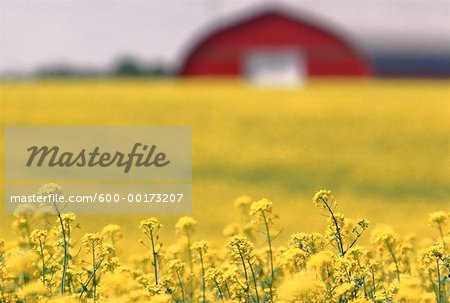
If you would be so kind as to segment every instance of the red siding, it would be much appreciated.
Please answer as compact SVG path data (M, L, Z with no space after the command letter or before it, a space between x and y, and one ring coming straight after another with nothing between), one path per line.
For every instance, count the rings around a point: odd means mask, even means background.
M239 75L243 73L241 65L242 58L247 50L254 48L293 48L302 50L307 55L308 72L309 76L358 76L371 74L370 65L366 59L339 37L309 24L276 12L269 12L244 21L221 30L207 37L198 44L194 48L188 55L180 71L181 75L189 76L200 75Z

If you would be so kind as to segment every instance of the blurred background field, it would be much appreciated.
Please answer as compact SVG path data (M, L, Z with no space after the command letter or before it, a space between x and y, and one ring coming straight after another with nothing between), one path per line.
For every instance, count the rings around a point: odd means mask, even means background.
M258 89L236 80L218 79L186 80L126 79L32 80L26 82L6 82L0 85L0 118L3 137L5 125L191 125L193 132L193 215L198 221L198 238L204 237L221 245L223 228L232 221L239 220L239 213L232 207L234 199L241 195L249 195L256 199L265 197L273 200L280 219L277 225L284 230L276 241L282 243L293 231L322 231L327 224L310 202L315 190L328 188L334 191L342 211L352 217L366 217L374 224L390 224L403 235L412 232L424 235L429 232L427 214L435 210L450 210L450 166L449 81L361 79L357 80L341 79L311 80L304 88L283 90L272 88ZM105 215L97 216L79 215L83 232L98 231L104 225L115 223L123 227L126 240L121 243L128 254L144 250L137 241L141 236L137 227L143 216ZM178 216L161 216L164 227L161 237L165 243L175 241L174 226ZM2 213L0 220L1 237L13 237L10 231L12 216ZM3 157L5 138L1 137Z

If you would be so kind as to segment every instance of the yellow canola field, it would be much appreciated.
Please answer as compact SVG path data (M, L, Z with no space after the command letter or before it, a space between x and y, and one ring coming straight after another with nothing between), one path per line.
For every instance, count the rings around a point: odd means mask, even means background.
M2 130L6 125L190 125L193 130L193 165L194 215L201 223L201 235L216 237L235 214L230 209L231 202L240 195L249 195L255 199L266 197L277 202L284 225L286 238L290 231L301 229L312 231L322 227L311 214L311 193L322 188L329 188L338 193L346 213L358 216L368 216L371 221L390 224L403 233L412 232L426 233L429 229L423 214L440 209L449 209L450 184L450 123L449 82L381 80L346 81L342 80L313 81L304 88L290 90L256 89L236 81L220 80L172 81L138 80L82 80L22 82L0 85L0 113ZM91 225L90 217L86 216L85 228L96 227L98 221L130 224L130 232L142 217L103 216ZM169 216L167 220L172 224L177 218ZM12 222L7 215L6 226Z
M193 130L193 162L194 216L202 222L202 237L213 231L214 238L235 214L229 210L232 201L238 196L245 194L256 198L267 197L278 202L287 233L295 229L315 230L321 226L313 216L308 215L312 210L310 203L311 192L321 188L329 188L338 193L347 213L368 217L373 221L391 224L402 232L414 231L425 234L428 227L423 215L434 210L448 208L450 188L449 151L449 82L413 81L316 81L301 89L292 90L256 89L234 81L156 81L152 80L66 81L61 80L0 85L1 126L14 125L191 125ZM132 230L140 218L105 217L104 222L130 223ZM86 216L85 228L90 228L89 216ZM172 224L176 218L168 217Z

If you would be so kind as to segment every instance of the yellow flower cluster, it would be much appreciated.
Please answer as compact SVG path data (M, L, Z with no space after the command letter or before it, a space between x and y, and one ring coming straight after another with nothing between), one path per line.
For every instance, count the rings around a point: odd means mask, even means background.
M141 221L138 227L146 237L140 241L148 252L145 256L131 257L127 260L120 260L116 253L116 245L123 237L121 226L112 224L106 226L97 233L87 233L79 239L74 237L73 230L79 227L75 214L17 214L13 227L19 237L17 241L0 241L0 303L40 303L71 302L127 303L136 302L165 303L335 303L448 303L450 295L450 229L450 213L443 211L430 214L429 221L434 231L433 237L417 242L413 237L403 238L389 227L378 227L371 232L370 241L362 238L371 229L367 219L352 219L337 211L337 203L330 190L321 190L314 195L313 202L324 216L327 227L323 233L298 232L291 235L286 245L274 245L278 231L274 203L266 199L254 201L248 195L237 199L234 206L242 213L242 218L225 228L226 243L222 249L213 246L205 240L196 239L195 231L198 221L188 216L180 218L173 229L180 238L177 244L165 246L158 233L164 228L158 218L152 217ZM52 184L43 190L45 195L61 188ZM38 224L53 221L55 225Z

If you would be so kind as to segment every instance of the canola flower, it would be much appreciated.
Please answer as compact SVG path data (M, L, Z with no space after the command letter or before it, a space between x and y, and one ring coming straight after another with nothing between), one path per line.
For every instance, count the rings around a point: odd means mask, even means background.
M158 231L162 228L162 224L155 218L153 217L148 219L141 221L139 227L142 231L150 240L152 256L153 260L152 261L152 265L154 269L154 273L155 285L158 285L158 274L159 260L160 256L159 256L162 245L159 241ZM145 245L145 242L141 239L141 243Z
M0 303L37 303L76 302L123 303L140 302L163 303L264 303L268 302L281 303L450 303L450 256L448 248L450 212L441 211L430 214L428 220L435 234L417 244L413 236L403 237L387 226L378 227L371 231L370 241L364 246L361 239L371 228L367 219L352 219L339 212L337 202L330 190L320 190L313 196L313 203L325 217L326 229L323 233L306 233L301 231L291 234L287 243L275 245L278 221L275 212L276 204L266 199L250 202L248 197L239 198L235 204L239 211L245 210L241 221L232 223L226 230L223 248L213 247L207 242L194 236L198 221L188 216L180 218L173 228L180 239L177 244L164 246L158 234L163 225L158 218L153 217L140 221L139 228L147 239L139 241L150 251L144 256L130 256L129 260L120 260L116 253L116 244L124 238L121 227L113 224L107 225L95 233L86 233L80 238L74 237L73 230L80 227L74 214L56 214L55 225L44 228L28 214L17 214L13 227L18 236L18 241L0 241ZM53 184L46 193L61 189Z
M269 292L269 301L273 303L273 298L274 294L273 290L273 286L275 278L275 274L273 260L272 240L273 236L271 234L271 227L276 217L272 212L273 206L273 202L267 199L263 199L252 203L250 210L250 215L256 218L255 221L257 223L261 221L264 227L264 232L268 246L268 257L270 269L270 278L268 282Z

